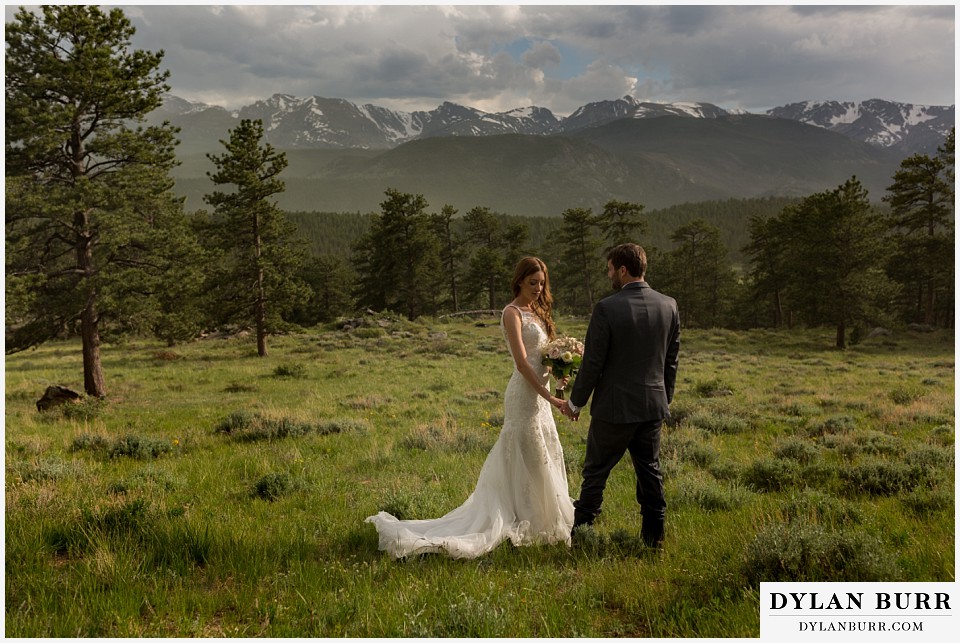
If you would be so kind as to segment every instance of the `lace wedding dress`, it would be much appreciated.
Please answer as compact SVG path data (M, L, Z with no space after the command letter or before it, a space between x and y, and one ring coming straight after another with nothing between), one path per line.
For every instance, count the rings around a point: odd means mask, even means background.
M490 551L507 539L517 546L539 543L569 543L574 511L569 495L562 451L550 404L536 393L516 367L504 394L504 421L502 429L481 470L475 490L460 507L439 518L422 520L399 520L385 511L365 520L374 524L379 534L379 548L397 558L430 552L443 552L455 558L475 558ZM521 310L521 334L528 360L547 384L548 369L540 364L540 348L547 340L547 334L534 314Z

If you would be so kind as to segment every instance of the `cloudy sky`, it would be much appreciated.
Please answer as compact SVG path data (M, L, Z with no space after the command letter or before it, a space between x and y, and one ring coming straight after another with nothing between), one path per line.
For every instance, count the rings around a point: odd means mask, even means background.
M405 110L431 109L446 100L493 112L537 104L563 116L587 102L630 95L654 102L701 101L754 112L807 99L861 100L879 98L926 105L947 105L955 103L955 10L953 4L865 6L705 5L386 5L382 6L297 4L280 6L250 4L211 6L147 4L120 5L136 27L135 47L165 51L164 66L171 71L172 93L187 99L234 108L278 93L335 98Z

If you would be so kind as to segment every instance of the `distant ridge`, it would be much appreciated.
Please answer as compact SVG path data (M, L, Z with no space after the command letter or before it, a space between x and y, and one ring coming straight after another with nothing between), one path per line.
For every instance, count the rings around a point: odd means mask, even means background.
M157 120L168 119L182 129L182 154L216 151L218 142L239 118L260 119L264 122L267 141L280 149L388 149L416 140L440 136L487 136L505 134L547 135L568 134L622 119L646 119L667 116L712 119L739 114L708 103L655 103L641 101L631 96L585 104L565 118L558 118L549 109L531 106L500 113L491 113L445 101L433 110L405 112L369 104L359 105L340 98L300 97L279 93L231 112L219 107L190 102L170 95L152 117ZM954 124L954 106L924 106L874 99L862 102L812 101L796 103L768 110L767 116L798 121L833 131L863 143L896 150L905 155L917 152L932 153Z

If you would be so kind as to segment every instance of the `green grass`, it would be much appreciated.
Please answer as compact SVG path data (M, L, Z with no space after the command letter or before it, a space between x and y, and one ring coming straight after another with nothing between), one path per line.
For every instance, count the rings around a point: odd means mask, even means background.
M674 416L664 430L663 460L668 506L667 549L655 557L636 546L640 522L631 467L624 461L612 473L601 517L583 548L502 546L477 561L457 561L435 555L396 562L378 551L375 530L362 519L382 509L411 518L437 517L465 501L502 423L502 393L512 369L499 329L489 320L395 322L376 335L325 329L270 339L268 357L257 358L250 338L201 340L170 349L145 339L103 347L108 399L39 414L33 404L49 383L82 388L79 344L55 342L6 359L6 635L14 637L230 636L415 637L758 637L758 593L761 580L954 580L954 360L952 335L902 333L835 352L830 331L684 331ZM577 496L589 417L587 410L578 424L557 417L572 495ZM560 319L561 331L582 337L586 321Z

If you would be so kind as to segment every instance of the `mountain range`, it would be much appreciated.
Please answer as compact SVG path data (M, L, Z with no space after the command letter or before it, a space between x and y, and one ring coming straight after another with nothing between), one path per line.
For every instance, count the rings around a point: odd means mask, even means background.
M494 114L446 101L431 111L405 112L338 99L278 94L233 111L168 96L150 120L168 120L180 128L178 190L188 198L188 207L199 208L211 185L204 173L212 168L205 155L224 151L220 142L241 119L262 119L267 142L287 153L290 163L283 176L288 188L277 200L287 210L376 211L387 186L425 195L432 207L449 203L462 210L481 205L512 214L555 216L568 207L599 207L612 198L644 203L648 208L711 199L804 195L833 187L855 174L872 193L884 191L901 160L912 153L934 153L954 124L954 106L920 106L876 99L862 102L812 101L787 105L759 114L729 111L708 103L650 103L630 97L590 103L561 118L545 108L527 107Z

